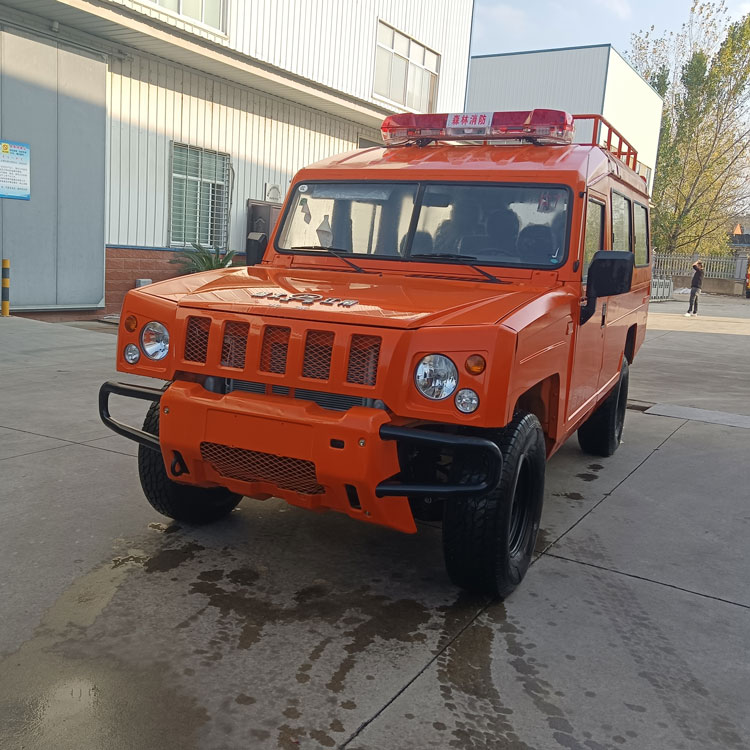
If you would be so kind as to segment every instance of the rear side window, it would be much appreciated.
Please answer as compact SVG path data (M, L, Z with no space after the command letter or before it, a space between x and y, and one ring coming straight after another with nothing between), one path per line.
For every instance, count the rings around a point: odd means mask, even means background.
M648 230L647 211L645 207L639 204L634 204L634 243L635 265L640 266L648 265L649 261L648 242Z
M584 282L590 264L595 253L603 249L604 205L593 200L589 200L587 209L586 220L586 227L584 241L583 276Z
M623 196L613 192L612 199L612 249L618 251L631 251L631 201Z

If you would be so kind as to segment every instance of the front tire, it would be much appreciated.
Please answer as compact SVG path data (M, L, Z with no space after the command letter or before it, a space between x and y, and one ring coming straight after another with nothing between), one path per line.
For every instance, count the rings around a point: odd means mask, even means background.
M543 503L546 450L542 427L534 414L518 413L508 426L499 432L497 441L503 455L503 465L499 486L491 494L447 499L444 504L443 543L445 563L449 577L458 586L470 592L506 598L520 583L529 567L536 540Z
M612 456L621 443L627 404L629 380L629 370L627 358L623 357L619 380L616 386L594 413L584 422L578 430L578 439L581 449L588 454L605 457Z
M204 488L180 484L170 479L167 473L161 453L141 445L138 452L138 466L141 485L147 500L156 511L172 519L195 525L211 523L229 514L239 503L242 497L224 488ZM153 403L149 409L144 422L143 430L158 437L160 407L159 403Z

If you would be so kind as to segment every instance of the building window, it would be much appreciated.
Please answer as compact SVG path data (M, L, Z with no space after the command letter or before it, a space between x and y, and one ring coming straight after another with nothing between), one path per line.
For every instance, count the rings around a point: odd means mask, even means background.
M228 207L230 183L230 155L175 143L172 156L172 192L170 226L170 243L176 247L189 247L195 243L207 248L226 250L228 227Z
M374 93L417 111L430 112L434 111L437 88L439 60L439 55L387 25L379 21L376 52Z
M221 30L223 27L223 10L224 0L150 0L157 5L173 12L177 14L197 21L214 28Z

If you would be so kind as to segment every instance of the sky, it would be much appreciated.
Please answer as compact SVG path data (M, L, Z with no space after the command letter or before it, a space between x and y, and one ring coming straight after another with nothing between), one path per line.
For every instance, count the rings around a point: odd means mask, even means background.
M530 0L475 0L474 22L471 55L477 55L610 43L623 54L629 50L630 34L655 26L657 30L676 30L688 17L691 0ZM750 0L728 0L727 5L731 18L736 19L750 12Z

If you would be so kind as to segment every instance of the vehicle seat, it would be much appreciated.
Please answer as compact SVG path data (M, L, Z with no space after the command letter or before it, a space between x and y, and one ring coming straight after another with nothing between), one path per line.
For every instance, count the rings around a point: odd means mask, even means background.
M432 254L434 249L432 237L429 232L423 231L416 231L412 243L411 254ZM401 255L403 256L408 235L404 235L401 241L399 250Z
M515 212L509 209L499 209L489 214L487 218L487 233L491 239L490 246L498 248L498 254L506 256L515 255L519 233L519 219Z
M522 230L519 236L517 246L518 252L523 262L531 264L548 264L552 255L555 251L555 245L553 233L550 227L546 225L529 225Z

